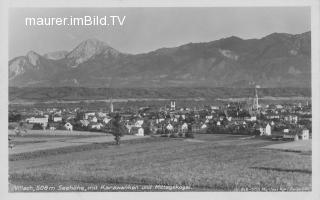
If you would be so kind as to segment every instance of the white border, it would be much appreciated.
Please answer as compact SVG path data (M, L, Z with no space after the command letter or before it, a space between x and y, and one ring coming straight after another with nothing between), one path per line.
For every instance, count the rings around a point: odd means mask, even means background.
M172 198L191 199L199 198L208 199L236 199L259 198L259 200L266 199L320 199L319 186L319 172L320 166L319 149L319 136L317 132L320 123L319 112L319 95L320 97L319 82L320 75L319 60L319 4L319 0L221 0L215 0L211 1L207 0L194 0L186 2L180 1L158 0L154 1L140 0L112 0L110 1L96 0L16 0L1 0L0 3L0 27L1 32L0 43L0 58L1 64L0 73L2 77L0 80L0 91L1 131L1 147L0 156L1 168L0 172L1 178L1 190L0 199L55 199L59 198L84 199L88 198L97 200L102 199L122 199L126 198L135 199L141 198L164 199ZM153 192L149 193L53 193L8 193L8 150L7 146L8 108L8 57L8 8L13 7L98 7L103 7L271 7L294 6L311 6L312 59L312 92L313 114L313 141L312 168L313 172L312 187L312 192L297 192L275 193L271 192L263 193L214 192L190 193L168 193L164 192L158 193Z

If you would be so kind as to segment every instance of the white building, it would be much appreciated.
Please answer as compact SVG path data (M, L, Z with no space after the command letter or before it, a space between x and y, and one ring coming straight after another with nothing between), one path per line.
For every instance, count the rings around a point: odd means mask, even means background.
M25 120L29 123L43 124L47 124L48 122L48 118L44 117L39 118L37 117L32 117Z
M111 118L109 118L105 117L103 120L104 123L106 124L110 123L108 122L111 121Z
M260 130L260 135L262 136L263 135L270 136L271 134L271 128L270 124L267 124L265 128L262 127L258 130Z
M141 127L143 124L143 120L137 120L135 123L136 128L137 127Z
M200 128L202 129L206 129L207 127L207 125L206 124L202 124Z
M101 130L103 128L103 124L99 123L95 124L92 124L91 127L92 129Z
M302 129L301 139L304 140L309 140L310 136L309 131L308 129L304 129L303 131Z
M94 116L91 120L91 122L97 123L98 120L97 117Z
M73 126L68 122L63 126L67 129L66 130L72 131L73 130Z
M86 120L87 118L88 120L89 116L95 116L95 112L89 112L84 114L86 115L84 116Z
M166 127L167 130L172 131L173 130L173 126L170 124L169 123Z
M266 127L265 128L265 135L270 136L271 134L271 127L269 123L268 123Z
M139 136L144 136L144 130L141 126L138 130L138 133L134 135Z
M60 116L55 116L54 118L53 116L53 121L56 122L61 122L62 121L62 117Z
M188 128L188 127L187 123L183 123L185 124L182 124L181 129L182 132L187 132Z
M250 121L257 121L257 117L255 116L251 116Z
M285 133L289 133L289 129L284 129L283 132Z
M175 110L176 108L176 104L175 100L171 100L170 103L170 110Z

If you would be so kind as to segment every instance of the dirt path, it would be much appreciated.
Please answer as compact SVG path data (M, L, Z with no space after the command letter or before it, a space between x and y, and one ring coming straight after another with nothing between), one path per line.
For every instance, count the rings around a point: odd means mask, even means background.
M269 145L261 148L272 149L276 149L290 151L312 151L312 140L300 140L296 141L284 143L278 144Z
M97 143L103 143L115 141L113 136L99 136L97 137L81 138L77 139L71 138L70 139L66 138L62 140L56 141L58 140L49 140L45 142L38 143L34 143L22 145L18 145L11 149L9 149L9 155L31 152L43 150L56 149L66 147L78 146ZM120 139L122 140L126 140L141 139L142 137L129 135L125 135L125 136ZM144 139L145 138L149 136L147 136L143 136Z

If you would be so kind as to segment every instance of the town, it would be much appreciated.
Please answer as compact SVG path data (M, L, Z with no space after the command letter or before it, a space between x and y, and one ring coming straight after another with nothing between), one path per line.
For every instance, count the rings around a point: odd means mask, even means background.
M306 140L311 138L312 124L311 102L307 101L265 104L261 103L258 94L258 89L256 88L253 97L245 101L221 102L220 105L208 105L195 107L181 106L177 105L177 100L163 101L163 106L153 107L140 107L136 109L116 109L112 99L110 99L104 109L98 108L90 110L82 107L77 107L72 109L49 107L18 110L10 110L9 115L9 129L14 129L17 134L23 134L23 131L27 132L28 129L49 131L61 130L74 131L111 132L111 122L115 115L120 115L123 134L140 136L149 135L158 135L166 137L193 137L193 134L235 134L261 136L266 136L271 139L276 140Z

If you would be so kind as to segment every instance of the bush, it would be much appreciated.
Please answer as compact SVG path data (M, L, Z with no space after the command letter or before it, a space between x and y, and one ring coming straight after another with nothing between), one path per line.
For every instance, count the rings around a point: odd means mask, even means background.
M163 131L160 129L159 128L156 132L157 135L161 135L165 132Z
M194 138L194 134L190 132L189 132L185 134L185 137L188 138Z
M178 138L179 137L177 133L172 133L172 135L171 133L169 137L174 138Z
M10 130L14 130L17 126L18 128L18 123L9 123L8 128Z
M178 135L180 137L184 137L184 133L183 132L179 132Z
M151 135L152 133L149 127L145 127L144 130L144 135Z
M32 130L43 130L43 126L40 124L37 123L33 125Z

